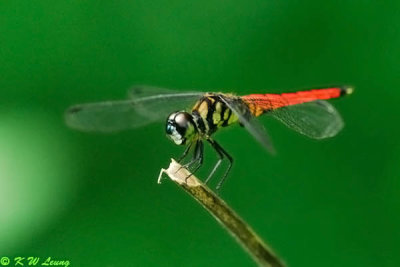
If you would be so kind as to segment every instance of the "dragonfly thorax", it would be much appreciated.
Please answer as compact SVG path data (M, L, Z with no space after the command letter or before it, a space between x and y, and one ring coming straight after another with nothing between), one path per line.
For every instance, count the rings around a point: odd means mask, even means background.
M194 123L192 115L184 111L180 111L169 114L166 125L166 132L168 136L175 144L179 145L183 145L193 140L197 133L197 128Z

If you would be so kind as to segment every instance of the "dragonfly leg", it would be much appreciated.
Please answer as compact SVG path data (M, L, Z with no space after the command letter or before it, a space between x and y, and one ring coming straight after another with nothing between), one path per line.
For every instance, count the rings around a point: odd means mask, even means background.
M219 157L218 161L217 162L214 167L205 181L205 184L207 184L214 174L215 172L218 168L222 162L222 161L224 158L224 154L218 150L216 149L215 148L212 142L210 141L209 141L210 143L213 147L217 153Z
M182 166L189 169L199 161L200 155L202 158L201 152L202 154L201 148L202 150L202 144L200 140L198 140L195 145L193 155L191 160Z
M179 163L186 157L192 146L194 142L191 142L185 149L183 153L179 158L177 161Z
M204 150L204 146L202 141L198 141L198 148L197 152L195 156L195 164L197 164L197 166L195 166L191 171L193 175L202 165L203 161Z
M187 179L192 175L201 167L203 162L204 148L203 142L200 140L198 140L196 144L193 160L184 166L186 167L190 167L196 164L196 165L192 170L190 175L189 175L185 178L185 182L187 182Z
M196 161L196 156L199 152L198 153L199 148L199 144L197 140L194 149L193 156L191 160L185 164L181 164L183 165L175 172L177 172L183 168L185 168L190 169L190 168ZM181 157L178 162L180 162L184 156L185 157L187 153L188 154L189 151L191 146L192 146L194 142L192 142L185 150L182 156Z
M218 183L216 187L217 192L219 190L226 179L227 176L230 171L233 164L233 159L217 142L211 139L208 139L209 143L211 144L214 149L218 154L220 158L214 167L209 176L206 180L205 183L207 183L211 178L212 177L224 158L225 156L229 161L229 165L225 172L223 176Z

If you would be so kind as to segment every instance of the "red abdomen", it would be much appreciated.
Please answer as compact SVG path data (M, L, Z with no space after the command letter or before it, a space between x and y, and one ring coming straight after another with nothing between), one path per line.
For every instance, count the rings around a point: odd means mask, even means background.
M304 91L300 91L291 93L273 94L254 94L243 96L242 99L248 106L253 115L258 116L267 111L290 105L294 105L317 100L325 100L333 98L337 98L344 95L349 94L353 91L351 87L332 87L334 88L315 89Z

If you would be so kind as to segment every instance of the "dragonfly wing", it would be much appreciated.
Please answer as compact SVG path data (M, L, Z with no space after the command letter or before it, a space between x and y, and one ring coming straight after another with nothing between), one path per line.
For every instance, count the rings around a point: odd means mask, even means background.
M164 88L152 86L144 85L134 85L128 92L128 98L135 99L152 96L157 95L162 95L171 94L182 93L182 91L180 91Z
M221 100L231 109L234 114L238 116L240 122L249 132L255 139L261 143L263 147L271 153L275 155L275 150L273 146L270 138L265 129L254 116L252 116L246 104L242 100L228 97L221 95Z
M204 92L188 91L182 92L174 90L164 88L142 85L137 85L132 88L128 93L129 98L142 103L139 104L141 112L151 118L152 117L158 118L159 114L164 117L168 115L171 111L176 111L177 109L188 108L190 104L194 104L194 102L204 94Z
M166 119L169 113L187 108L197 100L203 93L196 92L190 93L179 93L159 94L130 100L114 101L84 104L73 106L67 110L65 116L67 125L73 128L84 131L114 132L126 129L139 127L159 120Z
M276 109L267 113L271 115L292 129L304 135L314 139L322 139L335 136L343 127L344 123L338 111L329 103L322 100L310 102L301 104L288 106Z

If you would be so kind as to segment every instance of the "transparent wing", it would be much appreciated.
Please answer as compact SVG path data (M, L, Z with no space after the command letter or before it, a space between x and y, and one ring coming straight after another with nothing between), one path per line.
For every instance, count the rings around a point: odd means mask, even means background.
M70 107L66 112L65 117L67 125L73 128L84 131L114 132L126 129L139 127L156 121L166 119L169 114L174 111L186 109L198 99L203 93L199 92L177 93L173 93L165 89L158 88L157 94L128 100L103 102L95 103L83 104ZM157 93L154 89L152 92Z
M308 137L316 139L321 139L335 136L343 127L344 123L338 111L329 103L322 100L310 102L301 104L283 107L274 110L267 113L280 121L290 128Z
M222 100L238 117L240 122L249 132L255 139L261 143L263 147L271 153L275 155L275 150L273 146L270 138L265 129L254 116L252 116L250 111L245 103L241 100L233 97L229 97L221 95Z
M167 95L174 94L179 94L183 92L181 91L180 91L164 88L152 86L144 85L136 85L129 89L128 92L128 98L135 99L152 96L157 95L164 95L169 94ZM185 93L192 93L192 91L185 91ZM198 93L200 92L196 92L194 93Z

